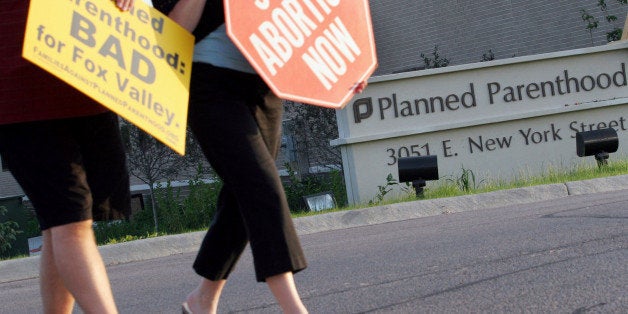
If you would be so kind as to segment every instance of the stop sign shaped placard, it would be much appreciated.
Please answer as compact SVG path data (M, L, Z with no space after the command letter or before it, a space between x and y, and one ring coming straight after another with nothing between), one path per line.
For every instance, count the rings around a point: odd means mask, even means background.
M353 90L357 83L367 80L377 67L377 60L368 0L225 0L225 16L228 35L277 96L284 99L315 105L333 108L342 108L353 95Z

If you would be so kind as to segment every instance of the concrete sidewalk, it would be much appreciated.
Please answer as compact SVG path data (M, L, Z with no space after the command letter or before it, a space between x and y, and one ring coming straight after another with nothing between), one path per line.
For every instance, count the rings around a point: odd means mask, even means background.
M399 221L443 214L529 203L577 195L624 190L628 190L628 175L617 176L581 181L504 190L481 194L408 202L305 217L295 219L296 231L301 235L333 230ZM193 252L197 250L204 235L205 231L176 235L166 236L111 245L101 246L100 250L106 266L144 260L182 253ZM26 279L38 277L39 256L31 257L0 262L0 283Z

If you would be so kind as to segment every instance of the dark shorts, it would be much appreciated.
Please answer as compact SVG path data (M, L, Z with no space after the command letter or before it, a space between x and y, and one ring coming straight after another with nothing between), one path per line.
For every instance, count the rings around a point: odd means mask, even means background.
M119 131L117 117L113 112L86 117L22 123L0 126L0 154L14 177L34 206L42 230L61 225L90 219L101 220L124 219L130 212L130 200L129 181L124 150Z

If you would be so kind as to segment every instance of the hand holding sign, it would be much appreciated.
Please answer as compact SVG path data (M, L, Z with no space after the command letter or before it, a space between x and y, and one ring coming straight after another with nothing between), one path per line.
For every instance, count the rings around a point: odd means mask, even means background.
M116 3L117 6L123 10L126 11L130 10L132 8L134 1L132 0L117 0Z
M368 0L323 0L319 1L303 0L255 0L252 5L251 1L225 0L226 21L228 34L256 70L264 79L276 95L285 99L332 108L342 108L358 89L360 83L365 82L377 66L376 54L369 9Z

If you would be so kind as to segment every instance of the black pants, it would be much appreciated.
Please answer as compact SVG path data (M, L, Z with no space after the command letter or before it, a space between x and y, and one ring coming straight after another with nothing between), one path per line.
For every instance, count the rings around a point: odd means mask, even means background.
M193 70L189 114L189 124L211 165L224 182L219 198L215 217L202 243L194 265L195 272L210 280L226 279L249 241L252 249L257 281L264 281L268 277L287 272L296 272L306 268L306 262L290 214L284 191L275 165L275 161L281 142L281 124L283 108L280 100L272 94L258 76L195 62Z

